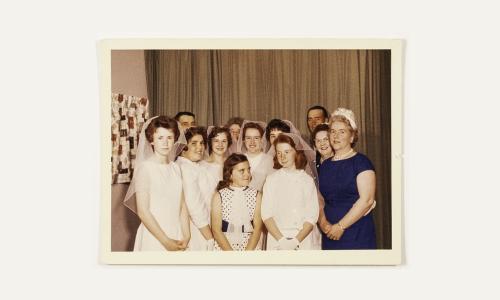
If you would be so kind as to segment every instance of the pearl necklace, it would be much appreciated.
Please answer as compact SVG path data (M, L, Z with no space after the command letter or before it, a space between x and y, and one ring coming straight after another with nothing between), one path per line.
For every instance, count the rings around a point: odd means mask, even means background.
M347 157L352 153L355 151L351 148L351 150L346 153L342 155L334 155L333 158L334 161L341 160Z

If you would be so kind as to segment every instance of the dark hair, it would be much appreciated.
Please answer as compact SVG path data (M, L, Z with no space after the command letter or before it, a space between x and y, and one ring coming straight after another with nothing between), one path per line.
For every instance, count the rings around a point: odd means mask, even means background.
M272 130L280 130L281 132L290 133L291 130L289 125L287 124L283 121L279 119L273 119L267 124L265 135L268 142L270 141L270 134Z
M316 138L317 133L318 133L322 131L326 131L328 135L329 133L329 125L327 124L318 124L314 129L311 135L311 140L313 144L313 146Z
M185 111L180 111L182 112L178 112L175 116L176 117L174 117L176 121L179 121L180 117L184 115L191 116L194 118L195 118L195 114L191 112Z
M185 135L186 141L189 145L190 140L196 135L201 135L203 139L203 141L206 145L207 138L206 133L206 129L203 127L192 127L187 129L186 128ZM186 151L187 149L187 144L183 149L182 151Z
M243 128L243 139L245 138L246 134L246 130L251 128L253 129L257 129L259 132L261 137L262 137L264 133L264 129L258 124L254 122L247 122Z
M240 117L233 117L229 119L226 124L225 127L229 127L234 124L236 124L240 126L241 127L243 123L244 119Z
M281 169L282 167L277 158L277 152L276 148L277 144L281 143L285 143L288 144L294 148L296 152L295 161L295 167L298 169L305 169L305 168L307 164L307 160L303 150L297 150L295 144L293 140L290 136L284 134L280 134L274 141L273 143L273 147L275 147L275 153L276 153L273 159L274 163L273 168L276 169Z
M180 134L177 122L173 119L167 116L158 116L157 118L153 119L145 130L146 139L151 143L153 142L153 136L157 129L160 128L171 129L174 134L174 138L176 142Z
M307 117L310 111L313 110L322 110L323 114L323 115L325 119L329 117L328 111L322 106L316 105L314 106L313 106L308 109L306 117Z
M207 143L209 154L211 154L213 150L212 147L212 141L217 135L221 133L225 133L228 141L228 148L231 146L232 142L232 140L230 132L228 128L217 126L219 127L214 127L208 136L208 143Z
M216 190L219 191L227 187L231 184L231 180L230 180L232 173L234 167L240 163L247 161L248 161L247 157L243 154L233 153L225 160L223 168L223 174L222 179L218 184Z

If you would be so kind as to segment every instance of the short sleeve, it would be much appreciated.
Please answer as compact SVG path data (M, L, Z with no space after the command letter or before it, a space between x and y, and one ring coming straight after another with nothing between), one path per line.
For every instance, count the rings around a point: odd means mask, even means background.
M262 196L261 211L261 217L263 221L264 221L274 216L274 198L272 192L272 180L268 180L264 183Z
M356 176L364 171L371 170L375 171L375 169L372 163L366 156L362 154L358 154L355 161L354 165L354 169Z
M138 192L149 192L150 184L150 174L149 169L146 163L141 163L143 164L138 165L133 174L133 180L136 194Z

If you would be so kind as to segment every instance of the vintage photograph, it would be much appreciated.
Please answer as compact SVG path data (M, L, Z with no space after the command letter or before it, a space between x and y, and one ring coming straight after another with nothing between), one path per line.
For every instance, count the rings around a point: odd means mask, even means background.
M101 262L106 263L131 264L304 264L317 265L352 264L400 264L402 249L401 223L402 87L402 48L400 40L273 39L269 40L235 39L151 40L104 40L99 43L99 58L101 89L101 179L102 183L101 216Z

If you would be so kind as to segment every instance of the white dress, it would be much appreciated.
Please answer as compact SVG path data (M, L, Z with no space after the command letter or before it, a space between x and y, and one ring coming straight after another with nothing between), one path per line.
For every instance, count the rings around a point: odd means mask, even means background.
M305 222L311 223L315 227L319 216L319 207L317 190L313 178L307 174L304 170L290 170L282 168L268 176L263 189L263 194L261 210L262 220L266 220L272 217L281 233L286 237L295 237L298 232L302 229ZM319 241L315 241L312 232L299 245L299 250L309 250L318 249ZM267 234L267 250L277 250L278 243L271 234Z
M215 162L209 162L202 160L199 164L200 166L206 170L206 171L210 176L210 180L213 186L213 187L209 188L214 191L215 193L217 185L222 179L223 165L219 164Z
M179 156L176 161L176 162L180 167L182 175L182 182L185 200L190 217L190 226L191 238L188 246L188 250L207 250L207 242L201 233L199 229L210 224L210 213L211 201L213 194L215 191L214 180L209 172L199 164L183 157Z
M246 155L250 165L251 171L252 179L249 186L258 190L258 191L262 191L265 182L268 175L274 172L273 165L273 157L262 152L256 156L252 157L247 153Z
M181 204L182 186L181 173L179 168L175 163L163 164L153 161L147 160L137 166L134 172L134 179L136 182L136 192L145 192L149 193L149 208L161 228L168 237L174 239L178 240L182 239L181 222L180 218ZM142 222L137 231L134 246L134 251L166 251L166 249L149 231Z
M243 251L245 250L253 231L253 221L255 213L258 190L248 187L240 188L231 186L220 190L219 193L221 197L221 207L222 231L234 251ZM214 249L218 251L222 250L216 241ZM256 250L260 250L260 245L256 245Z

